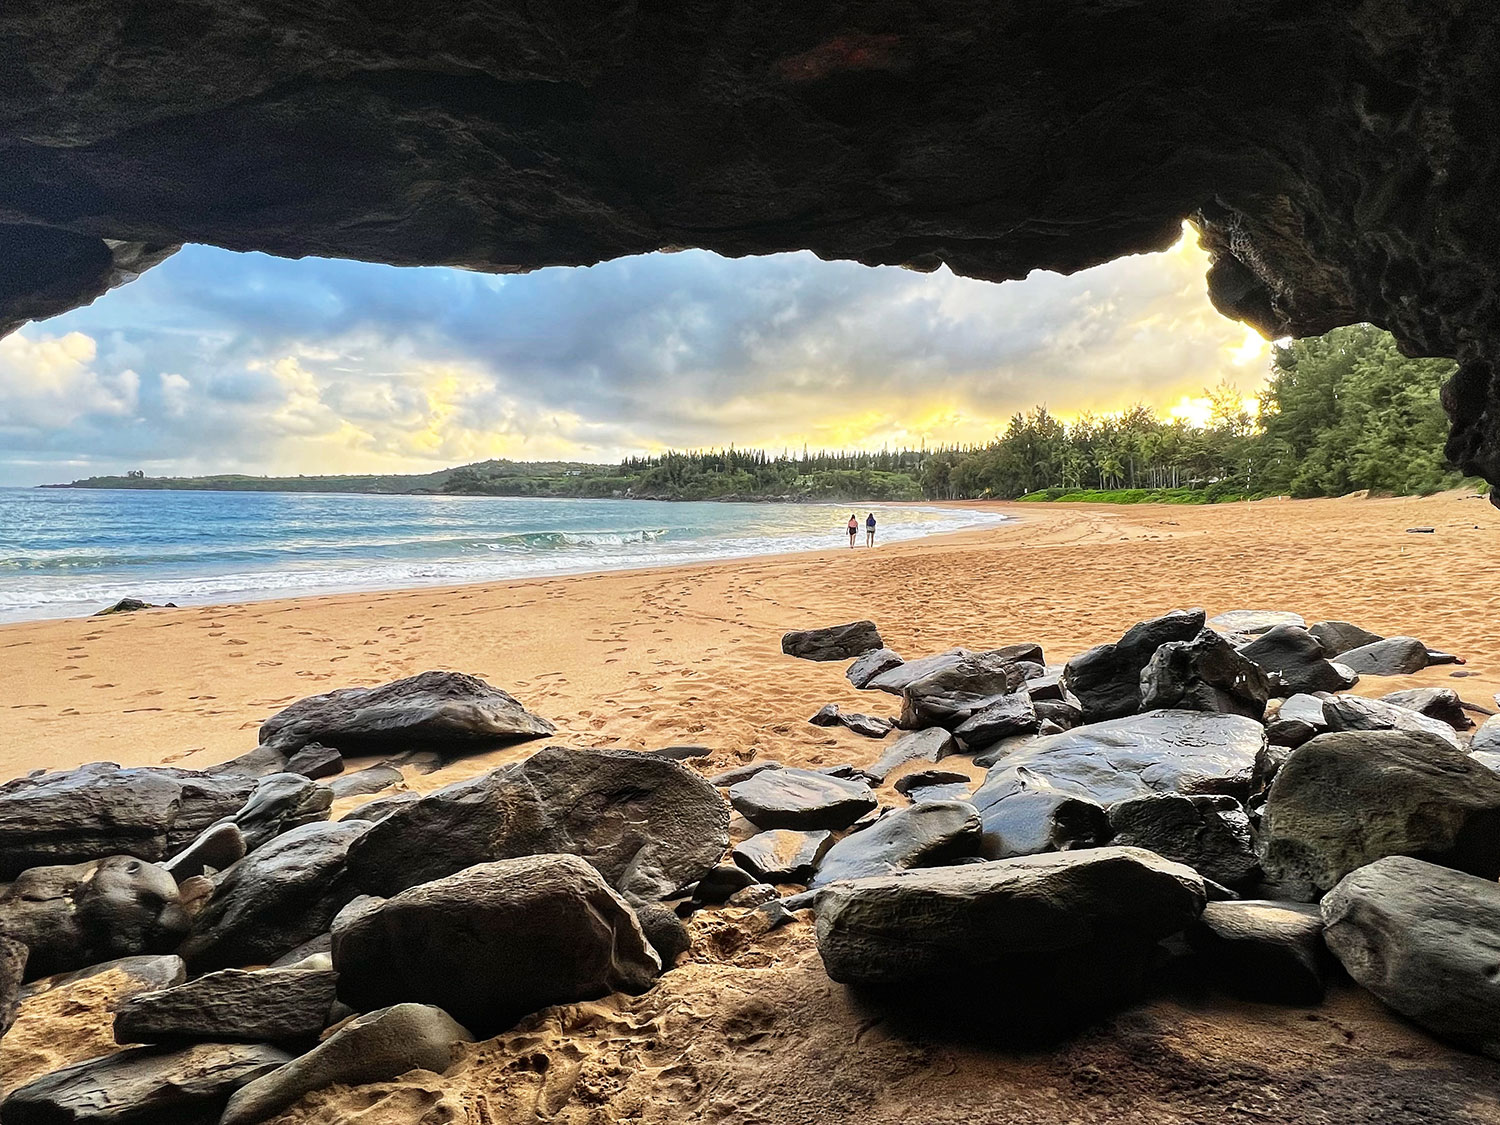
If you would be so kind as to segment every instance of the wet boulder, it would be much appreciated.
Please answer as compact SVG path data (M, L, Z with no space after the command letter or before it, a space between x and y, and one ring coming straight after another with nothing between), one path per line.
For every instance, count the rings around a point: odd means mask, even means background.
M1405 708L1442 722L1459 731L1466 731L1474 726L1457 692L1450 688L1440 687L1422 687L1395 691L1380 697L1380 702Z
M1307 693L1297 693L1282 701L1267 723L1267 739L1271 744L1295 748L1328 728L1323 709L1324 696Z
M1389 855L1415 856L1492 880L1500 876L1500 777L1433 734L1391 730L1334 732L1321 735L1292 752L1275 776L1261 821L1263 862L1268 880L1278 888L1278 897L1314 902L1351 871Z
M0 1038L2 1038L12 1025L16 1016L28 953L28 947L17 939L0 934Z
M1097 646L1068 661L1064 669L1064 681L1068 690L1077 698L1087 722L1094 723L1134 714L1141 710L1140 685L1141 674L1159 647L1168 642L1193 640L1205 626L1205 615L1201 609L1185 611L1179 610L1135 625L1116 642Z
M1338 653L1340 663L1363 675L1395 676L1413 673L1427 667L1430 662L1427 648L1423 641L1413 637L1400 636L1387 638Z
M1323 710L1326 728L1330 731L1357 731L1398 730L1430 734L1445 741L1456 749L1461 745L1453 729L1449 724L1407 708L1378 700L1349 695L1341 695L1323 701Z
M1024 689L1001 696L974 713L954 729L954 736L960 745L969 750L984 748L1012 735L1036 732L1039 722L1037 705Z
M1496 951L1500 946L1500 888L1491 876L1479 877L1405 856L1389 856L1358 869L1343 878L1320 903L1327 945L1352 978L1391 1008L1440 1037L1500 1059L1500 1005L1496 1005Z
M1210 976L1225 991L1255 1001L1312 1005L1322 1001L1331 959L1324 943L1322 914L1316 905L1260 900L1209 902L1198 922L1188 929L1186 937Z
M384 819L401 808L421 799L421 794L409 790L374 799L356 807L340 818L341 822L360 820L373 823Z
M851 659L884 648L883 642L875 624L867 619L845 624L784 633L781 643L782 652L789 656L821 662Z
M547 736L555 730L550 722L526 710L514 697L474 676L449 671L431 671L375 687L352 687L298 700L265 721L260 728L259 741L290 755L314 741L352 756L421 749L447 754L463 754L483 747Z
M1248 814L1237 799L1222 795L1200 795L1162 794L1116 803L1108 809L1109 824L1116 844L1148 850L1198 871L1204 878L1238 891L1254 884L1261 874Z
M524 761L439 790L401 808L374 825L350 850L349 867L356 884L365 892L388 895L480 863L544 853L584 855L627 900L644 902L667 898L717 865L729 845L729 809L713 786L681 763L636 752L548 747Z
M1290 626L1277 626L1238 650L1241 655L1261 668L1263 672L1276 677L1276 694L1285 695L1346 690L1357 681L1357 675L1351 675L1349 670L1330 661L1320 642L1306 629Z
M298 826L326 819L334 797L331 790L298 773L287 772L261 777L243 807L225 820L240 829L248 851L253 851L278 835Z
M912 868L942 865L965 856L979 855L982 823L974 807L964 801L926 802L886 814L870 826L846 836L826 852L809 886L822 887L836 881L881 875Z
M314 742L306 744L288 758L284 772L298 774L314 780L336 775L342 772L344 765L342 754L335 748Z
M524 1015L550 1005L597 998L616 991L638 993L650 987L661 967L629 905L607 885L596 868L575 855L533 855L480 865L406 890L334 929L333 954L340 998L359 1011L407 1001L437 1005L477 1033L489 1036L507 1028Z
M772 829L755 835L737 845L732 852L732 859L755 880L768 884L787 883L806 885L812 878L825 854L833 843L832 833L826 830L799 831L791 829Z
M953 668L978 653L959 647L938 654L904 662L894 666L877 675L867 683L866 688L873 690L878 690L897 695L901 695L908 684L932 673Z
M379 764L355 772L342 774L331 781L328 785L335 800L353 796L374 794L404 782L403 775L397 767L387 764Z
M224 869L235 863L247 853L246 841L238 826L231 821L224 821L211 826L186 848L162 865L180 883L189 878Z
M986 858L999 859L1098 846L1108 840L1109 832L1106 811L1101 804L1077 793L1056 788L1044 779L1022 771L1016 775L1015 784L1009 787L982 787L972 799L981 816L981 849Z
M843 712L837 703L830 703L823 707L809 719L810 724L824 727L841 726L863 736L879 739L888 734L894 725L892 720L857 712Z
M919 762L935 763L957 751L953 734L939 727L931 727L902 734L897 738L877 761L863 769L864 774L877 783L883 783L894 770L910 762Z
M1024 681L1022 673L1010 659L997 652L983 652L970 655L949 666L935 670L908 682L902 690L903 705L898 725L910 731L932 726L954 729L972 716L1020 689Z
M1319 642L1325 653L1332 657L1336 658L1344 652L1380 641L1383 637L1359 626L1345 621L1321 621L1309 626L1308 630Z
M972 782L968 775L953 770L937 769L928 769L905 774L895 782L893 788L914 803L928 801L951 800L970 801Z
M115 1014L114 1035L121 1044L170 1043L186 1041L247 1042L313 1041L328 1025L335 997L335 977L331 970L288 967L248 971L228 968L167 989L135 995L122 1003Z
M1228 641L1211 629L1205 629L1190 641L1173 641L1160 645L1140 674L1141 707L1146 710L1171 709L1235 714L1258 720L1263 717L1270 690L1265 674L1258 666L1238 653Z
M845 673L847 680L857 689L867 689L875 678L903 664L903 660L899 654L888 648L883 647L865 653L853 661Z
M734 809L761 829L788 828L809 830L846 828L876 807L877 801L869 786L862 781L838 778L813 771L789 768L762 772L729 788L729 800Z

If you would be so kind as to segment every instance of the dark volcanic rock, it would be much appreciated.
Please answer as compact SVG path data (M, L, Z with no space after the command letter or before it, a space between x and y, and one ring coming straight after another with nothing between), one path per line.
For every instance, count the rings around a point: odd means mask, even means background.
M1297 747L1328 728L1323 709L1324 696L1300 693L1291 696L1281 702L1274 715L1267 723L1267 739L1276 746Z
M422 795L415 792L406 791L377 798L358 806L340 818L340 822L359 820L374 822L381 820L402 808L421 799Z
M867 785L860 781L842 779L803 769L781 769L760 773L729 788L729 799L734 808L759 828L844 829L877 806L876 798Z
M1039 724L1037 707L1028 692L1021 690L1000 697L974 713L954 729L954 736L961 745L971 750L985 748L1011 735L1035 732Z
M1290 626L1277 626L1238 650L1240 654L1253 662L1268 674L1274 674L1280 679L1277 694L1286 695L1324 691L1342 691L1352 686L1356 679L1330 661L1321 644L1308 630Z
M1105 808L1097 802L1052 786L1044 780L1022 772L1015 787L1003 790L981 790L972 798L982 817L982 851L987 858L1002 859L1046 852L1095 847L1109 839L1109 829Z
M846 677L856 689L866 689L876 677L901 665L903 661L899 654L888 648L882 647L866 653L855 660L846 671Z
M1264 633L1275 627L1285 625L1303 627L1307 624L1300 615L1286 611L1270 610L1236 610L1219 614L1207 621L1208 628L1221 632L1253 636Z
M846 624L784 633L781 643L782 652L787 655L815 661L843 660L861 656L884 647L878 629L872 621L863 620Z
M336 913L358 893L345 867L351 846L372 829L367 822L305 824L278 837L214 877L215 893L179 950L195 971L268 962L328 929Z
M1402 707L1440 721L1459 731L1469 730L1474 725L1457 693L1453 689L1441 687L1422 687L1395 691L1381 697L1380 702Z
M1160 645L1140 675L1141 707L1147 710L1164 708L1235 714L1261 720L1271 691L1265 675L1257 665L1237 652L1225 639L1211 629L1205 629L1190 641L1173 641Z
M727 770L709 779L709 784L717 788L727 788L737 783L748 779L763 771L783 768L783 763L773 760L757 760Z
M143 1047L95 1058L54 1071L15 1090L0 1108L0 1120L6 1125L60 1125L71 1122L95 1122L113 1125L205 1125L215 1121L230 1095L241 1086L289 1061L292 1056L267 1045L205 1043L176 1048Z
M20 989L24 978L28 949L20 940L0 934L0 1039L4 1036L14 1022L19 1002Z
M1164 794L1117 803L1107 811L1114 844L1142 848L1193 868L1205 878L1232 889L1243 889L1258 880L1260 870L1249 819L1240 803L1232 797L1219 795L1185 796L1178 794Z
M772 829L755 835L736 846L732 853L733 860L756 880L770 884L783 883L808 884L824 855L832 844L832 834L826 830L800 831L789 829Z
M725 903L737 892L758 882L756 877L743 867L732 864L721 864L706 873L695 885L692 902L696 905L717 905Z
M333 791L294 771L261 777L244 806L226 820L239 828L245 841L247 851L252 851L292 828L326 819L333 800Z
M344 767L343 757L337 749L314 742L306 744L288 758L284 772L302 775L311 779L320 779L341 773Z
M20 994L23 1001L39 995L73 987L89 980L96 986L106 979L110 985L109 996L111 1006L116 1006L129 997L144 992L160 990L184 983L187 973L185 962L175 954L132 956L94 964L77 971L53 975L33 981L23 987Z
M883 783L892 771L909 762L920 761L935 763L955 752L956 748L953 735L938 726L903 734L894 741L878 761L864 768L863 773L877 783Z
M1412 858L1397 856L1382 859L1349 873L1321 902L1327 945L1353 978L1393 1009L1440 1036L1500 1059L1500 1006L1495 1005L1496 950L1500 940L1500 888L1491 877L1479 878Z
M1376 700L1356 696L1344 695L1325 700L1323 707L1326 727L1331 731L1399 730L1431 734L1457 749L1459 742L1451 725L1407 708Z
M938 654L908 661L893 667L873 678L866 686L870 689L901 695L908 684L924 676L954 667L977 654L969 649L955 648Z
M396 766L382 764L338 776L328 786L336 800L352 796L373 794L403 782L402 773Z
M204 772L212 776L235 775L254 779L286 771L289 756L273 746L260 745L254 749L228 761L205 768Z
M810 724L824 727L841 726L866 737L883 738L894 726L892 720L855 712L843 712L838 704L830 703L823 707L809 719Z
M226 968L169 989L132 996L117 1009L113 1033L118 1043L168 1043L182 1040L260 1042L314 1040L327 1025L335 996L335 976L330 970L284 968L253 971Z
M238 826L231 820L218 823L208 828L192 843L162 866L180 883L191 877L204 874L208 870L223 870L244 857L248 850L245 838Z
M1382 640L1380 635L1348 622L1340 621L1323 621L1312 624L1308 629L1320 643L1325 653L1334 658L1347 651Z
M219 1125L254 1125L281 1113L307 1094L335 1085L358 1086L388 1081L416 1069L442 1074L452 1065L454 1047L474 1037L440 1008L419 1004L399 1004L357 1017L309 1052L243 1086L229 1101Z
M906 774L896 780L893 787L897 792L907 796L913 801L946 799L967 800L972 781L967 774L945 769L928 769ZM961 791L960 795L948 797L938 797L933 794L940 789Z
M1261 900L1208 903L1199 921L1188 929L1187 938L1216 982L1225 990L1252 1000L1314 1005L1323 999L1327 971L1331 960L1323 942L1323 918L1318 906Z
M939 726L951 729L1012 693L1017 693L1024 681L1021 672L1012 661L997 652L982 652L967 656L954 663L909 681L902 690L903 705L899 725L908 730Z
M1283 896L1313 902L1352 870L1390 855L1412 855L1493 880L1500 875L1500 777L1431 734L1396 731L1353 731L1322 734L1291 753L1272 783L1261 825L1265 872Z
M405 891L334 930L333 953L340 997L359 1011L405 1001L436 1004L479 1034L493 1034L507 1028L523 1015L549 1005L596 998L616 991L639 992L650 987L661 967L630 908L586 861L574 855L535 855L483 864Z
M1428 649L1423 642L1413 637L1398 636L1384 639L1339 653L1339 662L1361 674L1389 676L1409 674L1427 667L1429 663Z
M260 728L259 741L290 754L315 741L350 755L367 755L390 751L433 750L444 754L469 752L477 748L551 735L553 724L529 712L509 694L470 675L444 671L431 671L375 687L350 687L296 701L267 720Z
M827 851L809 886L822 887L836 881L890 873L915 867L937 866L961 857L979 855L981 824L975 808L966 802L927 802L887 814L870 826L845 837Z
M23 943L29 951L26 967L27 980L76 969L106 960L149 953L164 953L174 948L188 931L190 919L180 902L177 883L164 868L127 856L115 856L80 864L31 868L0 890L0 933Z
M648 903L634 907L636 917L649 944L656 953L664 972L674 967L679 957L691 949L692 941L690 932L675 912L660 904Z
M1180 610L1135 625L1115 643L1097 646L1067 662L1064 673L1065 685L1077 697L1088 722L1093 723L1134 714L1141 710L1140 686L1141 674L1159 647L1168 642L1193 640L1205 626L1205 613L1200 609L1186 611Z
M479 863L541 853L567 853L585 856L628 901L650 901L668 897L681 887L698 880L719 861L728 847L729 812L722 797L709 783L680 763L628 751L581 750L547 747L522 762L444 788L400 809L375 825L350 851L349 868L360 889L387 895Z
M36 774L0 785L0 883L31 867L75 863L122 853L153 862L166 858L191 843L206 826L235 812L246 802L254 782L239 776L211 776L191 771L165 768L123 768L110 763L93 763L68 772Z

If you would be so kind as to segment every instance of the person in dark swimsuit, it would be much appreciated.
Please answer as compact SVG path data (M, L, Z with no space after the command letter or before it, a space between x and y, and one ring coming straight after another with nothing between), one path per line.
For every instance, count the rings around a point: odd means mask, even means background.
M866 518L867 547L873 547L877 522L874 513L870 512Z

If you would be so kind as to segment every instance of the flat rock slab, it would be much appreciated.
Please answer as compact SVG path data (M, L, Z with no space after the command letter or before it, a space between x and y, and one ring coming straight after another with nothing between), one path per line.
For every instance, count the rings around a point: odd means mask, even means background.
M971 715L954 729L954 737L964 747L972 751L986 748L1009 736L1035 732L1040 722L1034 701L1023 685L1020 690L999 697Z
M547 736L555 731L552 723L527 711L515 698L473 676L455 672L431 671L375 687L352 687L296 701L267 720L260 728L259 741L290 754L315 741L350 756L429 749L444 754L462 754L477 748Z
M342 754L335 748L313 742L305 745L289 757L284 772L300 774L311 779L320 779L341 773L344 767Z
M1389 676L1410 674L1427 667L1430 662L1427 645L1416 637L1398 636L1382 639L1338 654L1339 661L1359 674Z
M1001 859L1098 846L1109 838L1109 829L1106 811L1100 803L1070 791L1054 788L1043 779L1022 776L1023 783L1019 788L986 792L983 787L973 798L982 818L982 851L987 859Z
M877 806L877 801L869 786L862 781L838 778L803 769L782 769L760 773L731 787L729 791L730 804L759 828L830 829L844 829Z
M1187 931L1188 940L1215 981L1228 992L1254 1000L1298 1004L1315 1004L1322 1001L1330 958L1323 939L1324 921L1316 905L1260 900L1209 902L1198 922Z
M1380 700L1348 695L1341 695L1324 701L1323 710L1325 726L1329 731L1357 731L1398 730L1430 734L1445 741L1457 750L1461 746L1452 725L1408 708Z
M905 733L897 738L877 761L864 769L864 773L877 783L882 783L897 768L908 763L917 761L935 763L954 753L957 749L953 734L939 727L934 727Z
M954 666L977 653L964 648L955 648L945 652L904 662L881 673L867 683L867 688L901 696L905 687L914 680L938 671Z
M877 627L872 621L862 620L840 625L788 632L783 635L781 643L782 652L787 655L815 661L830 661L850 659L884 647Z
M627 900L644 902L667 898L717 865L729 845L729 810L718 791L694 771L674 761L629 751L546 747L525 761L436 791L381 820L349 852L349 870L358 887L369 893L388 895L480 863L544 853L582 854Z
M757 881L770 884L789 883L806 885L812 878L821 860L833 842L832 833L826 830L800 831L789 829L772 829L753 836L736 846L732 852L732 859Z
M211 973L169 989L137 995L124 1002L117 1011L114 1027L115 1040L121 1044L190 1041L282 1042L314 1039L327 1027L335 996L335 977L331 970L274 968L255 971L229 969Z
M1219 614L1207 620L1207 626L1216 631L1249 635L1258 635L1280 625L1303 627L1307 624L1303 617L1293 612L1274 610L1236 610Z
M872 825L843 838L827 852L809 886L822 887L836 881L882 875L912 868L940 865L964 856L978 856L982 828L977 810L963 801L922 803L884 815Z
M863 654L851 663L845 674L849 682L857 689L866 689L876 677L901 665L904 661L899 654L888 648L882 647Z
M1022 788L1021 770L1043 779L1056 788L1104 804L1157 793L1221 793L1246 799L1256 759L1266 740L1260 723L1237 715L1162 710L1080 727L1057 735L1040 738L1008 754L991 769L974 802L982 810L1006 792Z
M1391 692L1379 697L1381 702L1405 708L1443 722L1459 732L1473 728L1473 724L1458 693L1451 688L1439 687L1422 687Z
M337 800L352 796L373 794L402 783L404 778L400 769L392 765L380 764L350 773L343 774L331 781L328 786Z
M596 998L615 991L640 992L651 986L661 967L629 905L607 885L594 867L575 855L538 855L481 864L403 892L341 923L334 931L333 956L340 998L359 1011L407 1001L437 1005L478 1034L494 1034L509 1027L522 1016L546 1006Z

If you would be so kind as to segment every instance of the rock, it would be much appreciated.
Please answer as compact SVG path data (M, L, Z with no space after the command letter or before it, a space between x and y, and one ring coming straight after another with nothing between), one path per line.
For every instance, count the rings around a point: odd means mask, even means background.
M181 984L186 978L186 963L176 954L131 956L94 964L77 971L53 975L33 981L22 988L20 995L22 1000L69 988L79 983L108 974L114 974L121 985L111 999L115 1005L131 996L142 992L159 990Z
M956 801L923 803L887 814L870 827L846 836L828 850L809 885L815 889L836 881L889 874L895 871L942 864L960 856L980 854L981 821L973 805Z
M1286 695L1324 691L1342 691L1352 686L1357 679L1328 660L1321 644L1310 631L1292 626L1277 626L1238 650L1240 654L1280 680L1275 693Z
M1034 700L1033 708L1038 720L1037 732L1041 734L1056 734L1083 725L1082 709L1072 700L1043 700Z
M742 908L751 908L758 907L771 902L779 900L779 894L775 887L765 884L756 883L738 890L727 900L726 905L731 907Z
M709 784L717 788L727 788L767 770L784 768L782 762L771 760L756 760L721 773L709 779Z
M993 996L1006 1018L1064 1017L1115 1000L1143 974L1159 939L1182 929L1196 919L1206 903L1203 882L1192 870L1135 849L1107 847L1093 850L919 870L833 884L819 893L816 930L818 949L829 976L842 983L884 990L893 1002L926 1004L952 990L977 1002ZM976 991L977 982L1004 981L1002 989Z
M421 748L445 754L463 754L478 748L542 737L554 732L553 724L531 713L507 693L467 674L443 671L431 671L372 688L350 687L296 701L261 724L259 741L291 754L314 741L337 749L346 755L357 756Z
M1391 1008L1439 1036L1500 1059L1500 1008L1495 1004L1496 950L1500 943L1500 888L1490 876L1481 878L1405 856L1391 856L1359 868L1342 879L1321 903L1327 945L1353 979Z
M162 866L180 883L186 879L212 871L223 870L244 857L247 852L246 841L238 826L232 821L224 821L209 827L192 843Z
M1429 662L1427 646L1415 637L1397 636L1370 643L1338 654L1340 662L1360 674L1389 676L1410 674L1428 666Z
M671 910L659 904L649 903L635 907L635 912L643 933L660 960L664 972L674 967L679 957L691 949L692 941L690 933L679 917Z
M1347 651L1379 641L1383 639L1380 635L1348 622L1342 621L1320 621L1307 628L1320 643L1325 653L1332 657L1336 657Z
M1500 875L1500 778L1435 735L1402 731L1349 731L1322 734L1291 753L1272 784L1261 823L1263 864L1279 896L1313 902L1352 870L1389 855L1413 855L1493 880Z
M882 647L866 653L856 659L846 671L846 677L855 689L866 689L875 678L888 671L901 665L903 661L899 654L888 648Z
M301 775L311 779L318 779L340 774L344 767L343 756L337 749L313 742L306 744L288 758L284 772Z
M1330 958L1324 944L1322 917L1318 906L1263 900L1209 902L1198 922L1188 929L1187 938L1211 976L1222 989L1250 1000L1311 1005L1322 1001Z
M1082 796L1055 788L1044 779L1022 772L1014 788L1003 791L982 789L972 797L982 819L982 852L988 859L1004 859L1046 852L1095 847L1108 840L1109 830L1105 809L1099 803Z
M983 749L1011 735L1035 732L1039 723L1038 713L1031 697L1026 691L1021 690L1000 697L972 715L955 728L954 735L958 742L967 749Z
M932 673L954 667L976 654L968 649L955 648L945 652L896 665L874 677L866 685L868 689L883 691L900 696L909 683Z
M436 1004L479 1034L491 1035L510 1027L519 1017L549 1005L594 999L615 991L640 992L650 987L661 967L632 911L588 862L574 855L535 855L482 864L402 892L333 931L333 955L340 997L359 1011L405 1001Z
M403 1003L357 1017L311 1051L244 1086L229 1101L219 1125L253 1125L277 1115L308 1094L335 1085L357 1086L389 1081L415 1069L441 1074L452 1065L456 1045L473 1041L472 1035L443 1010L425 1004Z
M1198 871L1204 878L1238 891L1254 885L1261 873L1248 816L1236 798L1219 795L1186 796L1178 794L1163 794L1116 803L1107 810L1114 843L1148 850Z
M872 621L863 620L845 624L785 633L781 642L782 652L790 656L816 661L829 661L851 659L884 648L878 629Z
M212 776L240 776L256 779L272 774L286 772L288 755L273 746L257 746L256 748L224 763L206 767L203 772Z
M1500 754L1500 716L1492 716L1483 723L1474 734L1469 745L1470 752L1474 754Z
M238 1088L291 1060L287 1053L265 1045L206 1043L174 1048L141 1047L66 1066L14 1090L0 1108L0 1120L6 1125L52 1125L56 1123L96 1123L112 1125L195 1125L214 1121L230 1095Z
M812 725L824 727L830 727L839 725L840 718L840 706L836 703L829 703L822 706L808 721Z
M244 806L226 820L235 824L241 831L248 851L254 851L276 836L301 825L326 820L333 798L331 790L296 772L269 775L260 779Z
M903 734L893 742L879 760L864 769L864 774L877 783L883 783L894 770L910 762L921 761L934 763L956 752L954 736L940 727L932 727Z
M139 611L152 608L162 608L164 607L132 597L125 597L110 606L95 612L92 616L106 616Z
M913 792L951 786L961 786L966 796L957 799L967 800L967 794L972 782L967 774L951 770L929 769L906 774L896 780L893 787L897 792L917 800ZM936 799L931 797L922 799Z
M69 971L114 958L171 951L188 931L190 920L180 903L177 882L164 868L129 856L114 856L79 864L38 867L25 871L7 886L0 887L0 933L24 944L29 950L26 969L28 979Z
M336 800L359 795L374 794L405 781L399 768L389 765L377 765L368 768L336 777L328 786Z
M358 887L368 892L387 895L479 863L541 853L583 854L629 902L665 899L714 868L728 848L729 811L719 793L700 776L678 763L629 751L581 750L547 747L521 763L443 788L393 813L370 829L369 835L351 848L348 867Z
M909 730L938 725L952 730L973 715L1019 689L1024 681L1020 672L1010 660L994 652L985 652L970 655L949 666L908 681L902 692L903 705L899 725Z
M1467 731L1474 725L1456 691L1442 687L1423 687L1396 691L1380 697L1379 702L1401 707L1421 714L1429 718L1442 722L1458 731Z
M799 831L788 829L772 829L755 835L735 847L732 852L732 860L759 882L774 884L779 883L808 884L823 857L832 844L832 834L827 830Z
M372 829L368 822L317 823L300 826L278 837L214 877L215 894L180 950L196 973L229 966L266 963L328 929L334 916L358 892L345 866L352 845Z
M1093 723L1131 715L1141 710L1140 675L1158 648L1167 642L1192 640L1205 627L1204 611L1176 611L1135 625L1115 643L1096 646L1065 664L1064 683L1077 698L1087 721Z
M405 791L378 798L358 806L339 818L340 822L358 821L377 822L384 819L400 809L420 799L423 795L415 792Z
M0 933L0 1037L1 1039L13 1024L19 1004L20 990L24 977L28 951L27 946L18 940Z
M806 770L785 768L761 773L730 787L729 798L733 807L760 828L844 829L877 806L876 798L867 785L861 782L836 778Z
M1266 676L1258 666L1240 654L1218 633L1206 628L1190 641L1171 641L1160 645L1140 675L1140 703L1145 710L1175 709L1243 715L1258 721L1263 718L1270 690Z
M894 726L891 720L860 713L843 713L837 703L830 703L825 705L809 719L810 724L824 727L843 726L866 737L883 738Z
M711 748L699 745L682 744L669 746L643 751L647 755L680 762L702 759L712 756L714 752Z
M322 968L331 969L331 931L317 935L277 958L269 964L269 968Z
M1238 715L1164 710L1080 727L1062 734L1041 738L1008 754L992 767L974 801L981 811L1005 793L1025 787L1020 776L1021 770L1075 796L1084 796L1102 805L1156 793L1225 794L1246 799L1258 752L1265 744L1261 724Z
M1001 740L984 751L974 756L971 760L974 765L985 768L991 767L1017 751L1028 748L1038 742L1041 737L1050 737L1052 733L1064 733L1060 731L1050 732L1047 736L1040 735L1040 727L1037 735L1014 735Z
M1460 744L1452 727L1446 723L1409 709L1380 701L1356 696L1344 695L1325 700L1323 706L1326 728L1331 731L1400 730L1433 734L1458 750Z
M297 968L250 970L228 969L208 974L166 990L135 995L119 1006L114 1025L115 1040L120 1043L169 1043L182 1041L263 1042L313 1040L325 1029L335 997L335 979L332 971Z
M253 782L243 777L215 777L191 771L163 768L123 768L111 763L96 763L65 772L35 774L0 785L0 882L8 881L32 867L77 863L116 854L131 855L154 863L185 848L210 824L237 811L248 798Z
M1046 673L1046 661L1042 646L1033 642L1023 642L999 647L990 651L1013 663L1030 665L1040 669L1038 675Z
M700 879L694 888L693 901L695 905L719 905L728 901L733 894L757 882L756 877L743 867L732 864L722 864L711 870Z
M1062 672L1044 672L1043 675L1027 679L1023 687L1035 702L1071 700L1071 694L1065 689Z
M1307 622L1299 615L1291 612L1271 610L1237 610L1219 614L1207 621L1208 628L1221 632L1235 633L1253 636L1264 633L1275 627L1285 625L1304 627Z

